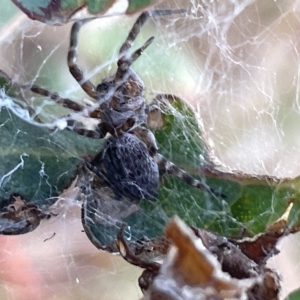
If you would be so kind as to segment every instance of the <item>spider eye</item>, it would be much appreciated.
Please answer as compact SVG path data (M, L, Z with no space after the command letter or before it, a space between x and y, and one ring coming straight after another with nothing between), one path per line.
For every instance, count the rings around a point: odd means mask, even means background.
M113 82L111 81L107 82L104 82L98 85L96 89L97 89L97 92L102 93L106 93L113 84Z

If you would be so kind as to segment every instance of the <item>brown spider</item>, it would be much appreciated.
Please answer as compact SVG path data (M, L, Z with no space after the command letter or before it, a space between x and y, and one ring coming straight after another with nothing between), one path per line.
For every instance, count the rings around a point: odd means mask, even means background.
M149 38L143 45L132 53L129 51L141 28L149 17L156 17L185 12L185 10L155 10L147 12L143 12L134 24L128 36L119 51L118 67L115 74L105 79L96 87L88 80L84 76L83 72L77 64L77 56L78 34L82 25L94 19L86 19L75 22L71 28L70 45L68 55L68 64L70 72L86 93L96 101L94 105L85 107L69 99L62 98L57 94L35 85L30 86L32 91L52 99L56 102L76 112L87 112L87 116L100 122L94 130L85 129L76 119L67 118L67 128L77 133L91 138L100 139L105 137L108 132L111 136L107 140L102 151L90 162L86 162L89 169L103 179L112 189L118 198L125 196L133 201L144 199L152 200L156 199L159 182L159 172L173 174L193 186L218 196L224 196L204 183L195 179L166 159L157 152L158 148L153 133L146 128L147 117L152 105L147 106L144 97L144 84L137 74L131 68L132 63L138 59L146 48L153 42L154 37Z

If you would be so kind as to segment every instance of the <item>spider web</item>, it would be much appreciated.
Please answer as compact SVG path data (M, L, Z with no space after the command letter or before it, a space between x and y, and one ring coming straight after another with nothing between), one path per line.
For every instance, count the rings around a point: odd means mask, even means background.
M300 120L299 91L299 42L298 31L300 24L298 16L300 7L299 1L218 1L188 2L188 14L149 22L143 29L135 44L140 45L151 35L155 36L155 42L134 65L134 69L145 82L149 102L159 92L176 94L190 103L201 120L205 133L213 143L214 153L219 161L230 169L252 174L291 177L299 176L300 138L297 126ZM32 299L36 298L53 299L100 299L137 299L142 295L135 283L141 270L127 266L122 260L97 250L90 242L82 231L80 219L80 202L75 201L77 190L69 189L54 207L58 216L42 223L37 230L23 236L6 237L1 235L2 246L1 257L3 266L1 296L6 299ZM63 97L69 97L79 101L87 97L69 74L65 61L69 39L70 25L51 27L19 17L1 31L1 69L11 76L15 83L36 83L57 92ZM96 83L114 71L117 52L135 18L122 17L100 19L86 26L82 30L79 52L79 64ZM299 279L295 274L299 273L298 249L299 241L294 237L283 242L281 248L283 253L271 263L284 274L284 294L298 286ZM42 98L26 94L26 98L50 127L53 120L68 112ZM186 2L177 1L164 3L164 7L186 7ZM213 213L207 203L207 216ZM162 224L154 223L156 227L163 228ZM34 118L29 118L29 122L35 124ZM177 194L173 188L170 193ZM195 162L199 159L195 153ZM79 158L82 154L74 153ZM5 105L12 107L11 102ZM18 166L18 161L12 168Z

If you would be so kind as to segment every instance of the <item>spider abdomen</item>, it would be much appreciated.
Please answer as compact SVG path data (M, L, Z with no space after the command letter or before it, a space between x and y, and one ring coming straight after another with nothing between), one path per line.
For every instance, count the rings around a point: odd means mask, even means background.
M144 144L134 134L128 133L124 133L119 136L111 136L106 142L100 158L102 164L103 172L115 193L120 194L133 200L138 200L143 199L154 200L157 195L157 191L159 183L159 174L158 165L150 155L148 150ZM97 156L92 163L94 167L97 162Z

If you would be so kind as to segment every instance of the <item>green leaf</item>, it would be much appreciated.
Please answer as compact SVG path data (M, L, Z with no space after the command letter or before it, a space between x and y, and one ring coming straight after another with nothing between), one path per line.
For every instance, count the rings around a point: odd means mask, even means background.
M46 208L56 200L52 197L58 197L63 190L68 188L71 182L76 177L76 171L78 166L83 160L81 156L97 153L103 144L101 140L94 140L78 136L72 132L64 131L53 133L49 130L38 125L29 115L27 110L15 103L16 99L11 98L6 95L2 95L0 99L0 122L1 126L0 135L1 142L0 161L0 198L7 198L13 193L21 194L27 201L40 207ZM0 80L5 87L7 83L3 75Z
M297 290L293 292L286 298L284 299L286 300L299 300L300 298L300 290Z
M137 239L143 236L152 237L160 236L168 219L177 214L190 225L209 229L226 236L232 236L238 234L243 228L254 234L261 232L282 214L290 198L296 199L291 215L291 219L294 223L298 221L297 211L299 207L299 178L282 180L267 177L241 174L235 174L218 170L207 159L211 154L200 135L200 129L191 108L183 101L176 97L166 96L166 104L162 105L158 111L162 111L161 120L152 121L160 153L197 178L203 180L212 187L226 195L226 199L220 199L203 191L190 186L177 178L164 176L159 189L159 195L156 202L142 201L137 211L119 219L128 223L131 229L131 234ZM1 148L1 187L0 196L4 199L13 193L19 193L32 203L40 206L47 207L52 204L63 189L67 188L75 176L78 165L83 162L81 157L99 152L103 142L81 137L71 132L65 131L53 133L47 129L37 126L29 116L27 110L17 105L16 100L6 96L2 100L2 106L10 107L11 111L1 108L0 120L2 125L0 135L2 143ZM107 227L95 222L91 227L93 234L102 244L113 243L118 227ZM6 75L2 72L0 78L1 84L13 94L17 94ZM89 217L94 218L92 212Z
M200 129L189 106L177 98L171 99L172 108L165 110L165 126L155 132L161 153L173 162L194 176L205 181L212 187L226 195L226 199L219 199L187 185L176 178L167 178L161 187L159 199L164 211L170 216L177 214L190 225L194 225L200 228L207 228L226 236L231 236L238 233L244 228L254 234L261 232L270 224L282 215L289 201L292 197L298 200L299 196L298 187L300 178L281 180L275 178L243 174L234 174L230 172L219 171L208 159L211 155L206 143L200 136ZM297 221L293 215L298 209L299 201L296 201L291 215L293 222Z
M12 0L29 18L43 22L51 24L51 23L56 24L67 23L73 15L79 10L86 7L89 13L94 14L103 14L114 5L118 5L120 1L112 0L59 0L61 1L53 0ZM128 0L128 8L124 13L130 14L145 9L156 2L156 0Z
M171 106L164 107L163 125L154 132L159 146L159 152L182 168L201 180L205 180L207 184L226 195L226 199L221 199L189 185L174 176L165 177L160 185L158 198L156 202L142 201L138 210L132 213L127 217L114 218L115 226L99 224L92 208L88 213L88 219L93 220L89 224L93 237L103 245L113 245L122 220L128 224L127 233L133 241L145 237L151 238L162 236L165 225L170 217L177 215L190 225L211 230L224 236L231 237L239 234L245 229L251 234L260 233L283 214L291 198L296 200L292 211L290 220L294 223L298 221L297 211L299 210L299 178L282 180L268 177L251 175L226 173L213 168L210 162L201 160L200 157L209 157L208 147L200 137L200 131L194 116L189 106L179 99L168 96ZM132 210L132 206L128 205L128 211ZM98 211L103 210L99 206Z
M0 71L0 87L2 87L6 94L11 96L15 95L15 92L9 77L8 77L6 73L4 73L1 69Z
M152 5L156 2L158 1L154 0L136 0L134 1L129 1L129 3L128 7L126 11L126 13L134 13L140 10L142 10Z
M24 121L7 109L2 108L0 114L0 122L1 126L0 137L1 141L0 168L1 188L0 193L0 197L4 198L13 193L18 193L22 195L31 202L39 206L50 206L54 201L53 197L57 197L64 189L68 188L72 181L75 177L78 164L82 163L81 155L94 154L100 149L101 141L79 139L76 135L66 131L60 132L50 135L50 131L28 123Z

